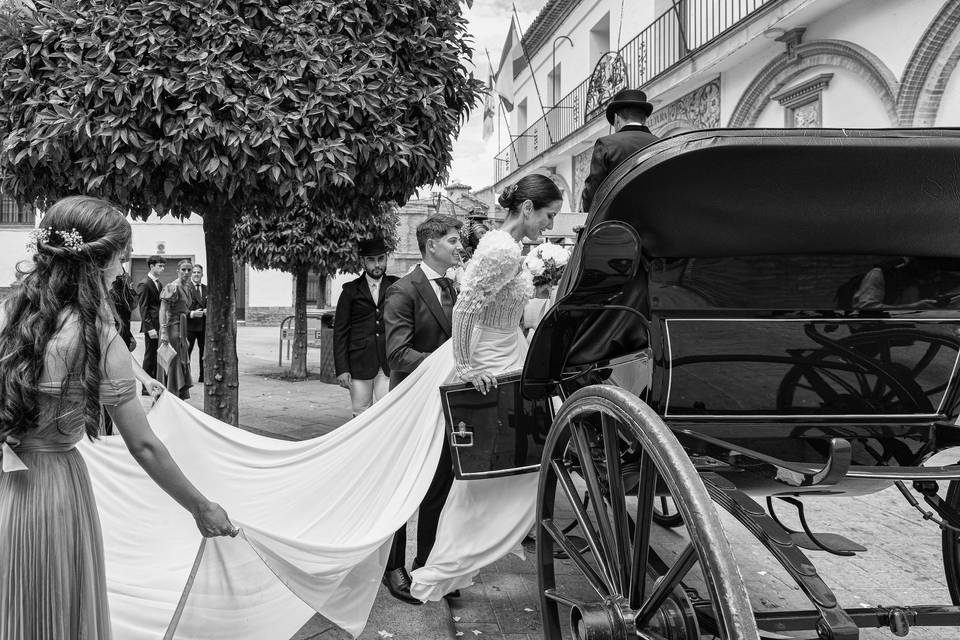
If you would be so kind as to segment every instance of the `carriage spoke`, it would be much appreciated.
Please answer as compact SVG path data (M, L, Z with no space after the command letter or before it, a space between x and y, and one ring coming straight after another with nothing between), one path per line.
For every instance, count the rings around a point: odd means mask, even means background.
M600 569L604 576L609 576L611 571L608 567L599 542L598 535L589 518L585 507L574 486L568 471L558 460L552 460L551 465L560 486L574 513L576 521L579 525L590 549ZM606 581L610 592L614 591L614 586L608 577Z
M681 579L685 576L697 561L697 557L694 546L691 542L684 549L668 572L655 583L653 591L649 599L645 601L638 611L636 618L636 627L641 628L648 622L670 594L680 583Z
M939 343L933 342L928 347L926 351L911 370L911 374L915 378L929 366L941 349L941 345Z
M613 528L617 566L612 568L617 572L619 583L625 590L628 578L630 536L628 530L626 504L620 459L619 439L617 426L612 417L601 413L601 423L603 436L610 503L610 509L613 515ZM626 591L622 589L621 593L625 595Z
M614 570L618 561L612 526L606 509L606 505L603 499L598 473L593 461L589 444L583 424L574 422L570 426L571 435L581 464L581 468L590 493L593 498L592 502L602 545L603 558L610 569L607 573L614 579L619 591L623 587L622 583L619 579L619 572Z
M543 594L549 599L560 604L570 607L583 607L582 603L573 600L559 593L554 589L546 589Z
M552 519L544 519L541 523L542 528L545 529L554 540L567 554L571 560L575 563L591 586L601 598L607 597L611 594L600 575L587 562Z
M632 554L630 582L628 595L631 609L638 609L645 596L645 586L650 549L650 537L652 529L653 505L656 498L656 491L658 475L654 463L644 451L640 461L640 477L638 487L638 498ZM666 499L662 497L664 511L666 511Z

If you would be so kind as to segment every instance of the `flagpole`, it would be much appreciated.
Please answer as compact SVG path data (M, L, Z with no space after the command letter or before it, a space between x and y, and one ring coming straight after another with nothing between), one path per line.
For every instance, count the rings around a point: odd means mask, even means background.
M547 114L539 88L534 67L532 62L523 45L523 33L521 27L518 13L514 3L512 3L512 7L515 18L516 25L520 38L520 46L528 65L541 109L549 140L552 145L554 142Z
M507 112L504 106L503 99L497 92L497 96L501 108L499 110L503 119L504 124L507 130L510 141L510 145L514 159L518 159L515 143L515 139L511 131L508 119L506 114ZM488 65L491 71L493 70L492 63L489 56L489 52L485 47L484 51L488 60ZM500 131L498 121L498 149L500 142L499 133ZM508 73L512 73L512 69L508 69ZM497 91L495 87L493 91Z

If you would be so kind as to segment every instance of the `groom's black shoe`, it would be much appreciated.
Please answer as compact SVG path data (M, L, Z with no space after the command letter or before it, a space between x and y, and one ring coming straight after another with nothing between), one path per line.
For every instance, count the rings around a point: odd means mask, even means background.
M400 600L409 604L419 605L423 603L411 595L410 591L411 581L410 575L404 567L386 571L383 577L382 581L392 596Z

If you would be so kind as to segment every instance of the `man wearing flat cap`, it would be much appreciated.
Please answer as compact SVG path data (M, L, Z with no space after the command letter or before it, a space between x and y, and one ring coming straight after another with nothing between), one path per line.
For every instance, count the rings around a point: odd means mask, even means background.
M606 108L606 117L609 123L614 126L616 132L600 138L596 141L592 156L590 172L585 181L582 196L582 210L589 212L598 189L605 178L624 160L638 150L658 140L644 124L653 111L653 105L647 101L646 95L642 90L624 89L615 94Z
M389 389L389 369L386 356L385 333L382 310L386 289L397 280L397 276L385 275L388 249L382 238L360 241L358 247L365 273L344 285L336 307L334 326L334 350L335 370L339 384L350 390L353 415L358 415L386 394Z

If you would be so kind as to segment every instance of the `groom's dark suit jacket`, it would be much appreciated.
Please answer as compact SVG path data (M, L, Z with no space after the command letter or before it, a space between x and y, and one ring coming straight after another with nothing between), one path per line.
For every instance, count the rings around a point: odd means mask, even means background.
M391 389L406 377L431 353L452 336L451 321L446 316L434 290L419 264L414 270L394 283L387 291L384 303L383 316L386 329L386 348L389 367Z
M437 295L419 264L414 270L389 287L385 298L383 315L386 328L387 357L390 368L390 388L395 387L452 335L451 319L446 316ZM424 566L435 541L439 517L453 481L453 469L449 449L444 445L433 479L419 507L415 566ZM405 567L406 526L404 525L396 532L386 566L388 572Z

